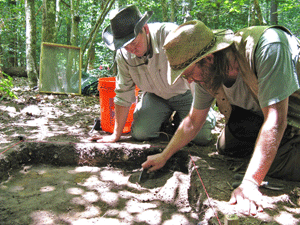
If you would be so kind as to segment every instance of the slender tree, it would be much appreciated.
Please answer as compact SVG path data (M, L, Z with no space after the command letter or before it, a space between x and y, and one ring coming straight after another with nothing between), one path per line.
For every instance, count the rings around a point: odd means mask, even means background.
M80 18L79 13L79 5L80 1L78 0L71 0L71 16L72 20L71 33L71 45L76 46L78 45L79 27Z
M263 18L259 2L258 0L254 0L254 6L256 13L259 23L259 25L261 25L266 24L264 18Z
M2 69L3 65L2 64L2 60L1 60L3 56L3 49L1 44L0 46L0 78L4 77L3 76ZM0 29L2 29L2 25L0 20ZM1 42L1 34L0 36L0 44Z
M82 52L83 56L89 44L89 48L87 54L87 62L85 63L84 70L85 72L87 69L87 67L89 63L89 57L91 53L94 43L95 39L98 34L98 31L104 20L106 16L112 7L115 1L116 0L107 0L104 7L103 6L103 10L98 18L96 23L91 32L89 38L83 48ZM82 58L83 60L83 57Z
M56 43L57 37L56 15L56 1L54 0L43 0L43 11L42 30L42 40L43 42L47 42Z
M252 26L256 25L255 20L255 12L254 1L250 4L249 9L249 13L248 22L248 26Z
M251 26L258 25L256 21L256 17L258 19L259 25L261 25L265 24L260 7L259 1L257 0L252 0L249 10L249 21L248 26Z
M36 86L37 84L37 78L38 76L36 66L36 20L34 15L35 13L35 0L25 0L25 7L26 27L26 68L30 86Z
M2 66L1 59L1 55L0 57L0 78L3 78Z
M160 0L162 12L162 18L163 16L162 20L163 22L167 22L168 20L168 4L166 0Z
M42 42L56 43L57 39L57 35L56 14L56 0L43 0L43 5L42 26ZM40 71L42 79L40 81L40 87L44 86L45 87L51 84L52 87L59 87L63 85L61 84L60 84L58 79L53 79L53 78L49 76L49 71L53 70L57 72L59 68L52 66L57 64L57 62L58 58L54 57L49 58L51 57L45 56L47 57L42 58L40 63L41 67ZM50 90L53 91L55 90Z
M270 15L270 24L273 25L277 25L278 23L278 14L277 12L278 4L276 0L272 0L271 2Z
M10 24L10 28L13 32L14 33L10 34L9 42L8 47L9 45L8 51L9 55L8 57L9 67L16 67L18 66L17 53L16 55L17 49L17 35L15 35L16 33L17 28L17 24L13 22L17 17L17 13L15 11L17 4L16 5L16 0L8 0L8 3L10 7L10 17L15 19L11 19Z
M90 49L90 51L88 63L88 69L90 70L94 69L95 57L96 53L95 48L95 44L93 44ZM92 11L91 24L93 27L96 23L97 14L97 10L98 0L93 0L92 2L93 6ZM104 3L105 2L101 1L100 10L103 11Z
M170 19L171 21L169 22L175 22L175 17L176 5L176 1L175 0L171 0L171 14Z

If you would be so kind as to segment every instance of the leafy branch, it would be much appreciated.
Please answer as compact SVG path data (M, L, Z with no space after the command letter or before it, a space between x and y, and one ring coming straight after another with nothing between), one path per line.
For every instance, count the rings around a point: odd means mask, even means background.
M12 90L13 86L13 78L8 75L2 72L2 73L4 76L0 78L0 101L5 98L13 98L17 99L17 97Z

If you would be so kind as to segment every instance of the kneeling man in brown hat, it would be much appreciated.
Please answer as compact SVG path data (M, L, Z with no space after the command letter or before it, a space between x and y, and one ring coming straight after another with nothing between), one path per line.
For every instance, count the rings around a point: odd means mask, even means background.
M188 114L192 104L193 99L189 84L183 78L179 78L172 86L167 82L167 73L168 63L166 55L162 48L166 37L171 31L177 28L177 25L170 23L147 23L153 13L152 11L146 12L143 16L135 5L130 5L125 8L110 14L110 25L103 32L103 39L108 48L116 52L116 60L118 72L116 80L116 87L115 91L116 95L114 99L115 107L115 124L113 134L104 138L98 137L98 142L117 142L120 138L126 121L130 106L135 100L135 84L144 93L140 101L136 106L133 118L133 123L131 129L131 135L136 139L142 141L159 137L161 127L163 122L167 120L175 110L178 114L180 121ZM215 125L215 118L212 112L210 112L202 129L195 137L193 142L204 145L209 143L212 137L211 132Z
M200 21L190 21L180 26L167 36L164 47L170 64L169 74L169 80L172 84L182 77L188 81L196 83L194 100L192 108L189 114L183 121L170 142L162 153L148 157L147 161L142 166L150 171L160 169L172 155L186 145L197 133L203 125L211 104L216 99L220 112L225 115L226 125L217 142L217 151L221 154L233 157L243 157L252 156L241 185L233 191L230 202L233 204L237 203L242 213L254 215L262 209L262 195L258 188L264 180L266 175L287 180L300 181L300 138L299 134L300 122L300 89L299 78L300 72L299 53L300 45L299 40L285 28L280 26L261 26L245 28L235 33L229 30L211 30Z

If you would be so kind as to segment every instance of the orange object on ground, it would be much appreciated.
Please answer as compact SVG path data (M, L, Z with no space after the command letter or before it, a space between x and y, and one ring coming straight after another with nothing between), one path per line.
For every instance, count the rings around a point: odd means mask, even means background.
M102 130L111 133L113 133L115 120L115 109L114 98L116 94L115 93L115 77L108 77L104 78L99 78L98 82L99 98L101 111L100 115L101 125ZM127 133L131 131L131 126L133 119L133 112L134 112L137 101L136 99L136 102L131 105L125 126L123 129L123 133ZM135 92L136 98L137 100L139 90L137 86L136 87Z

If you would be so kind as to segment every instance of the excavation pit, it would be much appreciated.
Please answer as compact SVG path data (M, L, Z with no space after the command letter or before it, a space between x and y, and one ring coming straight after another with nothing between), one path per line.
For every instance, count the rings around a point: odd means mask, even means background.
M10 224L163 224L197 224L198 216L192 212L188 202L187 190L189 185L188 164L189 162L187 152L180 152L172 158L165 168L150 175L148 180L141 183L139 179L141 172L141 163L146 160L147 155L160 152L163 146L151 146L147 144L104 144L84 143L80 144L68 143L64 144L24 142L5 153L1 158L1 174L2 182L0 188L0 205L1 225Z
M222 225L226 216L235 213L235 208L228 201L232 190L228 181L228 170L220 169L228 166L228 162L207 155L208 147L201 147L207 151L197 152L198 146L186 147L171 158L163 169L149 175L145 181L140 182L141 164L146 160L147 156L161 152L166 145L161 145L125 142L109 144L91 143L67 143L31 142L25 140L2 154L0 160L1 175L0 196L0 211L1 225L16 224L31 224L35 225L46 224L164 224L200 224L219 224L218 218ZM239 214L239 221L243 224L260 224L264 222L278 224L288 224L284 222L278 223L280 219L272 209L267 209L257 217L246 217ZM261 191L271 196L272 202L270 208L280 206L291 212L293 208L291 204L282 205L288 198L293 199L293 195L288 196L284 194L288 189L279 192ZM298 212L290 213L289 224L295 224L299 222L296 216ZM205 194L210 194L209 200ZM294 204L294 210L299 209ZM202 182L206 186L205 191Z

